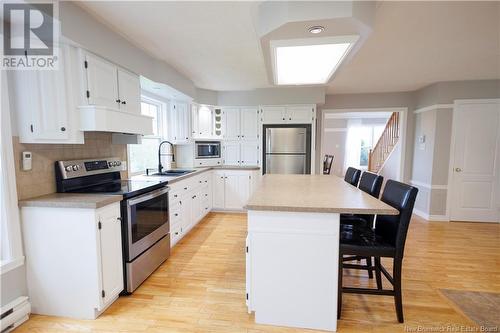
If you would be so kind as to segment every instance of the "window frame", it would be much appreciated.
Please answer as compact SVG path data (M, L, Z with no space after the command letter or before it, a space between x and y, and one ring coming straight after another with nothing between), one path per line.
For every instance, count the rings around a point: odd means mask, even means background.
M144 135L143 138L148 139L157 139L159 144L163 140L168 136L167 117L169 100L162 100L158 98L155 98L144 92L142 92L140 101L142 110L142 102L149 104L154 105L158 107L157 127L157 135ZM127 171L129 177L145 174L146 170L141 170L133 172L131 171L130 150L131 145L127 145Z

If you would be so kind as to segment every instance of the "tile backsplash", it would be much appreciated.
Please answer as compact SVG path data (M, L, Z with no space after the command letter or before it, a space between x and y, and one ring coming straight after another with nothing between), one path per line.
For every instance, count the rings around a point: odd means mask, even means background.
M127 161L127 146L123 144L112 144L111 133L95 132L85 132L85 144L27 144L19 143L19 137L13 137L13 146L15 162L17 190L19 200L39 196L56 192L55 173L54 162L60 160L69 160L90 158L117 157L123 161ZM24 150L32 152L32 171L22 171L21 154ZM127 172L123 171L121 177L127 179Z

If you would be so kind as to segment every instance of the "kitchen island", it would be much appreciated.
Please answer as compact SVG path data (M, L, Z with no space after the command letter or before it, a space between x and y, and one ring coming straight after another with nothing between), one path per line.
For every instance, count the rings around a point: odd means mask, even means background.
M390 206L352 186L335 176L313 175L264 175L246 207L248 211L248 225L246 271L247 305L249 312L255 312L255 321L262 324L337 331L337 295L340 213L367 214L388 214L395 215L399 212Z

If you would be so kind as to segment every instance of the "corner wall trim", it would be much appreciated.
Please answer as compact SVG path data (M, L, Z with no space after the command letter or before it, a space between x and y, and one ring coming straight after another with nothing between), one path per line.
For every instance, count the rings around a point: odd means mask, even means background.
M448 185L437 185L425 183L414 180L410 180L410 182L413 186L414 185L426 188L430 190L446 190L448 189Z
M422 211L414 208L413 213L418 216L428 221L433 222L448 222L450 221L448 216L446 215L432 215Z
M436 104L432 105L420 108L413 111L414 114L417 114L425 112L432 111L438 109L453 109L454 105L455 104Z

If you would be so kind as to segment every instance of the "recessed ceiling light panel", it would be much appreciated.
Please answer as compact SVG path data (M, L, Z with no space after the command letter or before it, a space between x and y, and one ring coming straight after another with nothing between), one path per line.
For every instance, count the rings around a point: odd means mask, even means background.
M271 52L273 59L274 82L278 85L301 85L324 84L328 81L357 41L358 36L338 36L336 37L312 38L297 40L291 40L271 41Z
M326 29L322 26L312 26L314 27L310 27L308 31L313 34L318 34L324 31Z

